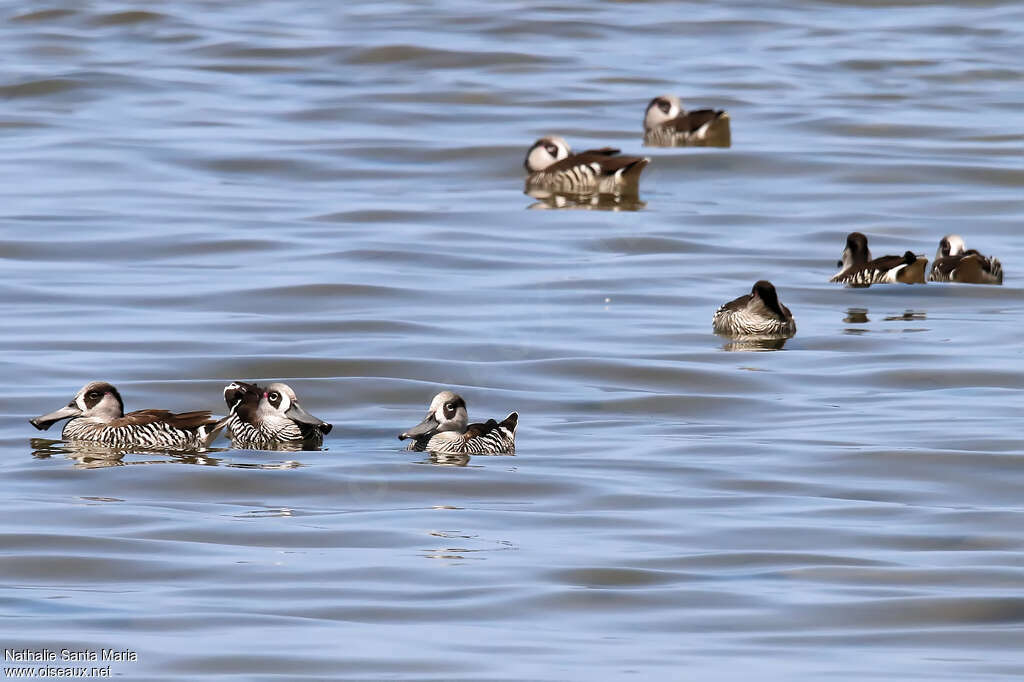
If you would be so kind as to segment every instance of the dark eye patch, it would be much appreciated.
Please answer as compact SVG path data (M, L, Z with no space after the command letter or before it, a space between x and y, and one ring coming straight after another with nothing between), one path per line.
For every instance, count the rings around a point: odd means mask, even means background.
M457 409L454 403L449 402L444 405L443 409L445 418L448 419L452 419L455 415Z
M269 402L275 407L279 407L281 400L281 396L278 392L274 391L269 393L267 397Z

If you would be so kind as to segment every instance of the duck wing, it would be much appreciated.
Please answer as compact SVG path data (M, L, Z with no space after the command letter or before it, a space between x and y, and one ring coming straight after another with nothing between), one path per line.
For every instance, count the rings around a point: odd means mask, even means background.
M486 436L497 430L505 430L513 435L518 423L518 413L512 412L501 422L491 419L484 423L477 423L469 424L463 436L465 440L469 440Z
M620 167L628 164L628 160L638 158L616 156L621 151L615 148L607 147L605 148L583 151L556 162L544 169L543 173L559 173L568 172L582 166L588 166L594 170L603 169L610 166Z
M704 126L717 120L726 113L722 110L703 109L688 112L664 124L679 132L692 133L697 131Z
M196 430L204 426L215 426L219 421L213 418L210 411L197 411L182 413L173 413L167 410L153 409L145 409L131 412L118 419L112 421L110 426L138 426L161 422L165 423L176 429L185 430Z

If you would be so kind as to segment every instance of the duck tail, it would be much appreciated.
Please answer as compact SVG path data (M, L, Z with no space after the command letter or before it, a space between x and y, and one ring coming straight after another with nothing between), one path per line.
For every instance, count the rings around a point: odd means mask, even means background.
M233 414L230 414L220 419L211 422L204 426L205 430L200 432L203 437L203 448L208 448L216 440L232 418Z

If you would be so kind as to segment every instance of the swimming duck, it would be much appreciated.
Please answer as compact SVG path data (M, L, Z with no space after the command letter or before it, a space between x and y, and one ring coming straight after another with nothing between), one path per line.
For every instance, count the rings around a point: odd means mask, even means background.
M976 249L967 250L961 236L952 233L941 239L928 280L942 282L946 281L968 283L1001 285L1003 281L1003 274L1000 261L994 257L984 257Z
M729 145L729 114L723 110L702 109L686 112L679 97L672 95L662 95L651 100L647 107L644 118L645 144L656 146L684 146L688 144L699 144L707 141L712 137L720 137L724 147Z
M796 324L790 310L779 301L775 288L769 281L761 280L754 284L750 293L739 297L721 306L713 316L713 328L716 333L736 337L790 337L796 333Z
M500 423L491 418L485 423L469 424L465 400L460 396L448 390L436 394L431 402L428 413L421 423L398 436L399 440L414 439L408 449L448 454L514 454L515 447L514 442L518 416L517 412L512 412Z
M227 420L227 427L232 447L237 448L265 450L291 450L320 448L323 442L323 436L331 431L332 426L307 412L300 404L292 388L286 384L278 382L272 383L263 388L256 384L236 381L224 388L224 399L230 410Z
M62 429L63 440L93 442L111 446L180 449L200 449L208 447L227 423L226 419L214 419L209 411L197 411L182 413L173 413L166 410L147 409L124 413L124 403L118 390L108 382L94 381L85 385L68 405L53 412L30 420L31 424L39 430L46 430L59 421L69 419Z
M924 275L927 259L908 250L903 256L884 256L872 260L866 236L858 232L852 232L848 236L841 260L836 263L840 271L831 278L829 282L837 282L855 286L865 286L882 283L925 283Z
M525 193L543 196L549 194L582 195L601 194L612 195L637 193L639 177L650 160L645 157L617 156L620 150L612 147L589 150L574 154L564 139L555 135L538 139L529 150L523 163L528 173Z

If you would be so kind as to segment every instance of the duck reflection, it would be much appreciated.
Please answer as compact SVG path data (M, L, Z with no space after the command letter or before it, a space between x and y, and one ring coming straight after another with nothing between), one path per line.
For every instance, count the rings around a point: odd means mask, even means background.
M869 322L868 309L864 308L850 308L846 312L846 316L843 318L843 322L849 324L865 324ZM843 330L843 333L849 335L862 335L868 333L869 329L857 327L850 327Z
M106 446L98 443L75 441L57 441L46 439L34 438L29 441L33 458L46 459L56 456L72 460L75 468L92 469L139 464L183 463L207 466L217 466L221 461L204 453L194 453L143 451L133 450L129 448ZM144 459L125 459L126 456L143 456Z
M889 316L884 318L885 321L905 321L926 320L926 312L919 312L911 310L906 310L903 314L899 315Z
M846 312L846 317L843 318L843 322L851 324L861 324L869 322L868 313L868 309L864 308L849 308Z
M781 350L789 339L787 338L773 338L767 337L763 338L754 337L750 338L743 338L732 340L723 345L723 349L727 351L747 352L766 351Z
M637 211L645 208L647 204L634 195L600 195L576 196L528 191L524 193L540 201L530 204L527 208L531 210L595 210L618 211Z
M436 530L429 531L428 535L439 540L440 547L436 546L421 550L423 558L450 560L484 560L488 552L515 550L516 546L513 542L505 540L491 540L483 538L478 535L464 532L459 530ZM450 544L455 546L444 546Z
M440 466L447 466L466 467L469 463L471 459L470 455L462 453L443 453L429 452L426 459L420 461L419 464L428 464Z
M923 321L927 319L927 312L908 309L900 314L888 315L881 319L887 322L900 322ZM867 308L848 308L842 322L849 324L865 324L870 322ZM870 332L869 328L851 327L843 330L845 334L860 335ZM925 331L921 328L904 327L900 329L889 329L888 332L898 332Z

